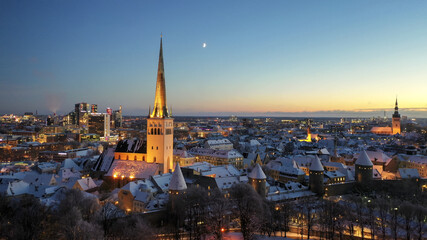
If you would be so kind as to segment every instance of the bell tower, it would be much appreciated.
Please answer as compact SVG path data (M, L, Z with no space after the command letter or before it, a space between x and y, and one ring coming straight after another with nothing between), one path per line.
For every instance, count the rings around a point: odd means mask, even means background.
M401 132L400 113L399 115L398 109L398 105L397 96L396 98L395 107L395 111L393 115L392 116L392 133L393 135L398 134L402 133Z
M154 106L147 119L147 162L152 162L162 164L162 172L166 173L173 169L173 119L169 113L166 102L166 92L164 70L162 43L162 36L160 42L160 48L157 78Z

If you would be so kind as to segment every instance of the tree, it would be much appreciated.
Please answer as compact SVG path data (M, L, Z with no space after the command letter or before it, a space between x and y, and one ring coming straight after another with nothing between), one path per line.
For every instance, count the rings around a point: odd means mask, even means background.
M279 229L282 233L283 230L285 232L285 236L284 237L286 238L287 233L290 229L290 225L291 217L293 213L293 209L290 204L289 202L284 202L286 203L281 204L280 209L280 222Z
M347 228L351 238L353 238L354 234L354 223L356 222L357 218L356 214L354 214L354 212L352 204L349 202L345 202L343 206L344 206L344 210L343 212L346 225L346 229Z
M396 200L394 200L391 205L392 206L391 211L391 218L389 222L390 230L391 228L392 235L395 240L397 240L398 236L398 229L399 225L398 218L398 208L399 210L400 201Z
M423 236L424 230L426 229L426 225L425 223L427 220L427 210L424 206L418 205L415 210L414 219L415 217L416 226L415 231L416 229L416 233L418 240L421 240Z
M262 216L263 218L261 226L261 232L267 234L269 238L270 237L276 228L276 226L278 215L276 209L276 207L274 203L269 201L264 201L262 205L263 207L263 214Z
M404 201L400 206L398 210L399 211L399 215L401 215L404 221L403 226L406 232L406 236L407 240L410 240L411 238L411 224L413 217L415 213L415 208L412 204L407 201Z
M209 208L209 213L206 220L207 228L209 232L214 234L215 239L222 239L223 228L224 230L228 224L227 221L227 214L230 210L230 206L229 202L218 189L214 189L211 193L208 204Z
M109 235L109 231L113 225L116 220L120 217L124 217L125 215L123 211L119 209L113 204L109 202L106 202L98 212L97 215L98 220L100 223L104 232L105 237Z
M233 185L230 189L231 198L234 204L233 210L240 222L241 231L245 240L248 240L253 238L254 233L260 229L261 222L263 213L262 200L258 193L256 193L252 187L247 184L242 183Z
M47 219L48 214L49 214L48 210L45 206L41 205L39 200L32 196L25 196L20 199L12 199L9 203L8 209L12 211L7 220L8 223L6 229L6 238L15 239L37 239L42 238L43 233L44 229L42 227Z
M376 207L375 202L374 202L370 199L369 198L366 202L366 204L368 211L366 221L367 219L367 223L370 229L371 235L371 239L375 239L376 231L377 227L376 226L376 220L375 209Z
M361 229L361 236L362 240L364 239L364 229L366 221L364 212L364 208L363 199L360 197L354 197L356 198L352 198L352 201L355 206L356 213L357 217L356 221Z
M206 221L208 213L207 210L208 196L208 192L204 188L190 187L184 196L185 201L184 202L184 227L189 231L190 235L190 239L201 239L202 235L206 233L206 225L201 223L207 222Z
M109 239L119 239L128 240L135 239L148 240L155 239L155 234L150 226L138 215L133 214L128 217L124 218L119 218L113 225L110 231Z
M310 200L306 199L304 199L299 201L299 205L298 210L299 208L299 215L298 213L300 223L302 224L301 227L301 238L303 235L303 227L304 223L305 223L307 231L307 239L310 239L310 236L312 228L314 224L315 213L313 204Z
M379 225L381 232L381 236L383 240L386 238L386 231L388 219L388 212L390 208L390 204L388 198L380 197L375 200L378 212L378 219L379 217L378 224Z

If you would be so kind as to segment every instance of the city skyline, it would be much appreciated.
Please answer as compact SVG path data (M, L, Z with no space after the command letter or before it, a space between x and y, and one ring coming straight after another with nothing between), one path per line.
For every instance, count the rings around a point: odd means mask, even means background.
M345 3L333 1L318 3L271 2L272 5L228 3L204 3L194 2L186 4L129 2L121 5L110 1L100 5L88 5L78 1L73 3L45 1L41 2L2 2L0 10L1 50L0 86L3 90L0 99L3 103L0 113L20 113L31 111L46 114L54 112L65 114L71 111L76 102L97 103L101 112L107 107L117 108L123 104L125 115L146 115L153 98L157 47L160 31L164 36L164 51L166 86L169 100L173 103L173 114L179 116L217 116L236 115L240 116L357 117L383 116L385 109L390 119L395 97L398 96L402 114L411 117L427 117L427 103L424 92L427 73L423 63L427 62L427 24L423 18L427 13L427 3L418 0L406 5L398 1L376 2L362 1ZM92 15L90 11L98 11L98 15Z

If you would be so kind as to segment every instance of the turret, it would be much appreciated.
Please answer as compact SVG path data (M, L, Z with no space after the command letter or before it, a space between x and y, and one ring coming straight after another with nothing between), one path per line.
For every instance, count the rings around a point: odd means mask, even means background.
M257 163L248 176L249 182L250 184L260 196L265 197L266 197L267 190L266 187L266 180L267 178L262 169L260 165Z
M179 164L180 163L177 163L174 171L171 178L169 185L169 194L172 195L176 195L181 194L185 192L187 188L187 186L180 167Z
M363 184L361 185L366 185L370 184L373 178L373 166L372 162L367 154L365 150L363 150L359 155L359 156L355 163L355 174L356 180L357 182Z
M311 164L309 168L309 184L310 190L320 195L324 194L324 169L317 155L316 155Z

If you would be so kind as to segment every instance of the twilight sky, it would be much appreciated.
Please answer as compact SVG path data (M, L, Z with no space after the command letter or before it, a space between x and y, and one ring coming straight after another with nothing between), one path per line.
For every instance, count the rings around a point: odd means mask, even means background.
M101 111L110 106L116 110L121 103L125 114L145 115L154 99L160 33L163 31L165 70L168 104L172 106L174 115L227 115L322 116L377 116L385 110L390 118L396 95L403 115L427 118L427 1L358 0L350 1L168 1L89 1L41 0L23 1L1 0L0 8L0 114L30 111L46 114L55 111L60 114L69 113L77 102L97 103ZM208 44L206 48L201 47L204 41Z

